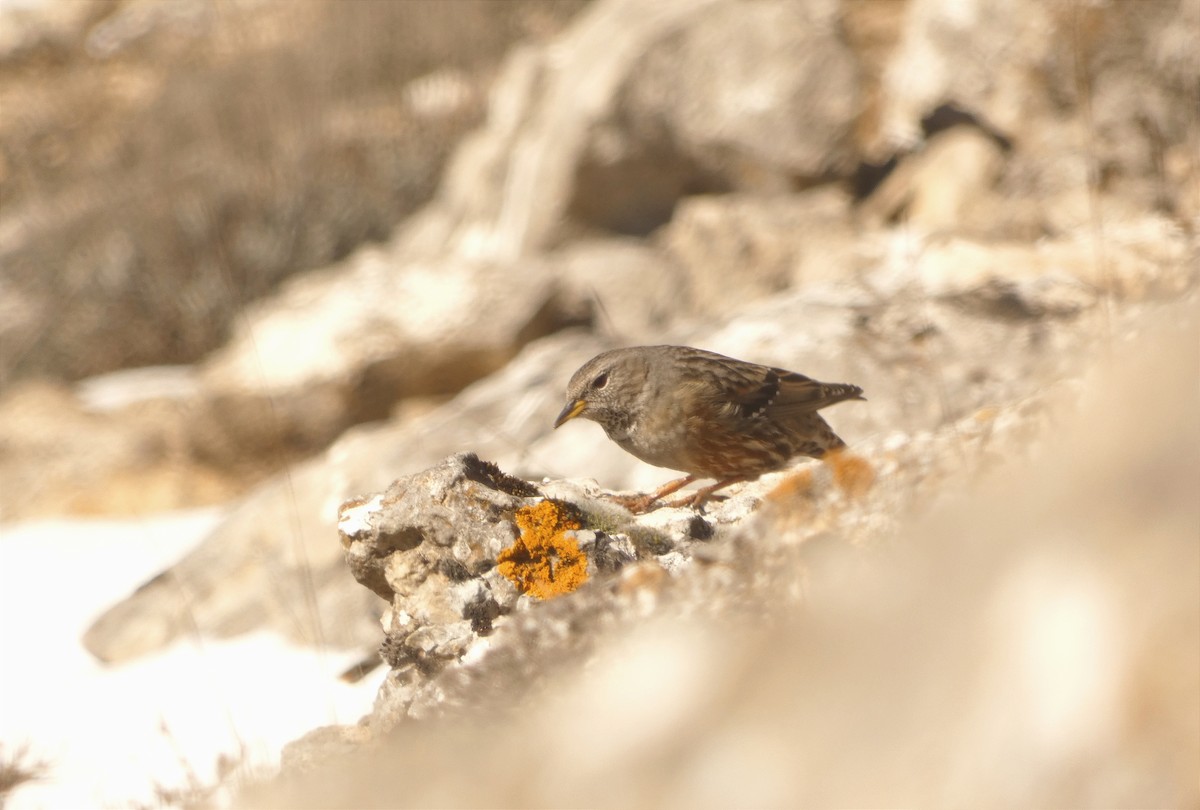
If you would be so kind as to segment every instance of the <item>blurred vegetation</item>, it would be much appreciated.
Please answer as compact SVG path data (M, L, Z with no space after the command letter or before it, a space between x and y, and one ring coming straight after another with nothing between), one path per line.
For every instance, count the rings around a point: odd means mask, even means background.
M384 239L394 225L432 195L442 166L458 139L482 118L488 84L506 50L518 39L552 35L583 5L582 0L493 2L486 0L308 0L304 2L219 2L215 0L77 0L38 7L36 18L22 23L24 36L0 38L0 382L27 375L74 379L123 367L193 361L222 341L239 306L266 293L291 274L333 262L364 242Z
M4 806L7 797L20 785L44 778L50 770L49 764L31 755L29 749L25 747L7 748L0 744L0 807Z

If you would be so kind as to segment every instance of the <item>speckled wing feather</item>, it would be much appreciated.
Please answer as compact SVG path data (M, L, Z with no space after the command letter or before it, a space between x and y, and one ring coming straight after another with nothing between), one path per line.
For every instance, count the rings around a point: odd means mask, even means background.
M717 385L712 395L728 414L746 418L765 415L785 418L815 411L848 399L862 399L862 389L855 385L823 383L798 373L738 360L702 350L693 349L678 359L684 364L704 372L703 377Z
M774 387L778 390L764 409L767 414L777 417L785 417L803 413L814 412L841 401L852 399L864 399L861 388L855 385L835 383L822 383L795 372L790 372L780 369L770 369L777 381L773 383L768 383L768 387Z

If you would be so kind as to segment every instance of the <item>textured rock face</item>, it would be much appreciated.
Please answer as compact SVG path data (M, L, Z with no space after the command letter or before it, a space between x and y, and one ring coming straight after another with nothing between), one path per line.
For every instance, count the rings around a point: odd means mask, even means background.
M151 348L142 320L103 305L137 290L152 322L178 328L178 351L212 339L226 257L255 277L237 290L257 297L285 270L313 267L238 314L227 343L191 368L145 371L138 396L120 397L120 379L10 388L0 399L0 516L149 509L224 499L255 485L201 546L97 619L84 643L106 662L147 654L193 630L223 636L266 627L315 645L379 650L390 671L372 714L355 728L325 729L290 749L288 763L310 768L369 743L384 747L385 762L366 771L341 763L264 806L413 804L961 806L987 794L1003 805L1193 805L1196 780L1172 787L1194 765L1196 656L1195 453L1195 332L1146 338L1156 324L1191 329L1200 262L1196 1L1131 3L594 0L552 41L519 44L499 69L480 128L449 155L453 135L484 113L481 89L453 69L413 82L398 99L346 98L311 131L293 127L296 109L244 133L266 164L230 161L200 184L166 171L168 207L124 230L103 224L133 203L93 193L61 229L8 188L54 171L63 143L9 140L22 116L1 122L0 367L85 363L71 351L101 324L123 326L106 355ZM593 423L550 429L572 370L614 344L684 343L864 386L868 400L827 413L852 453L736 486L702 513L666 508L635 519L606 498L614 491L648 491L672 476L621 453ZM125 49L126 91L143 104L155 88L139 56L161 30L198 24L155 11L147 41L132 40L140 2L110 6L89 47ZM1138 361L1179 363L1093 382L1086 370L1133 341ZM436 195L385 238L386 218L430 194L429 175L443 154L450 163ZM552 33L573 4L505 4ZM376 60L341 52L304 63L305 71ZM43 267L64 268L72 308L52 310L57 278ZM313 165L309 196L293 194L288 167ZM60 49L87 14L61 12ZM973 491L993 475L1017 482L976 500ZM230 85L259 66L231 54ZM363 4L362 20L416 4ZM497 745L479 726L519 736L523 746ZM153 265L189 275L186 284L163 283ZM327 6L304 7L310 37ZM1080 766L1113 782L1079 786ZM497 4L458 6L488 16ZM36 118L50 94L25 105Z
M949 107L1006 136L1013 149L995 177L1000 199L975 198L971 221L1000 235L1052 233L1096 225L1096 219L1117 219L1153 208L1177 212L1185 222L1198 216L1195 161L1178 157L1198 150L1200 131L1193 111L1200 65L1195 49L1181 49L1182 38L1200 36L1200 9L1190 0L1086 7L1075 4L1051 5L1030 0L962 4L949 0L911 0L882 73L877 126L867 139L865 150L883 157L922 144L927 135L946 126L937 119ZM976 174L990 159L966 170ZM937 214L926 208L921 217Z
M494 568L499 552L514 542L513 517L523 499L538 494L535 487L509 476L470 453L452 457L433 469L396 481L387 491L370 499L346 502L339 511L339 529L350 570L356 580L385 599L414 600L395 603L396 608L405 613L417 600L414 591L429 584L428 597L459 599L452 591L455 583L478 577ZM465 618L465 605L478 600L472 595L458 601L458 609L447 605L420 611L424 622L444 620L446 612ZM512 600L507 594L502 597L508 608Z
M1114 363L993 417L977 414L924 434L894 434L863 444L861 454L749 484L700 515L667 509L623 522L593 511L601 491L577 482L544 482L541 495L578 506L583 528L605 520L604 535L633 549L621 567L600 570L582 589L542 603L522 595L495 616L486 642L424 671L405 662L390 675L372 715L356 728L322 731L294 745L285 760L311 769L325 750L332 761L250 793L247 805L371 803L402 788L409 803L721 805L751 796L757 804L958 803L983 790L1014 806L1047 797L1069 805L1100 791L1110 805L1147 797L1168 805L1195 795L1193 757L1200 752L1195 635L1200 629L1195 590L1200 563L1194 539L1200 516L1194 494L1200 437L1197 379L1200 312L1194 300L1116 329L1133 344L1117 350ZM383 548L414 524L441 549L450 549L439 503L456 504L464 560L480 538L515 536L511 522L496 537L488 509L521 509L505 478L469 456L458 456L343 510L343 537L384 550L381 571L416 570L394 562L420 548ZM394 603L413 607L421 579L390 576ZM1077 769L1081 762L1120 776L1101 785ZM465 766L479 778L446 786L446 769ZM523 741L518 748L494 743L497 732ZM347 746L366 737L375 741L347 757ZM446 637L426 624L422 639ZM461 623L447 612L442 628Z
M852 133L861 93L856 60L841 35L836 2L791 3L770 1L757 3L719 2L693 5L693 12L652 42L627 66L606 115L591 126L576 166L568 213L585 223L624 233L644 233L667 221L680 198L706 191L777 192L850 171L856 152Z
M667 507L636 518L606 498L612 492L588 480L544 479L539 485L513 478L473 454L456 455L423 472L400 479L383 492L355 498L341 507L339 529L349 568L359 583L388 601L381 654L392 669L368 724L379 733L412 719L441 714L450 706L488 700L492 689L482 686L498 671L515 696L536 688L542 678L533 672L545 657L581 655L604 637L603 627L630 620L667 578L680 578L685 603L720 612L731 607L759 582L773 582L786 593L801 585L789 561L801 548L827 537L869 549L890 542L903 518L939 492L954 491L992 462L998 447L1027 459L1030 441L1047 429L1049 398L1062 390L1039 391L1036 381L1062 375L1068 368L1033 364L1024 379L981 381L975 393L982 401L944 402L936 414L902 402L905 386L913 397L926 395L907 377L886 381L881 370L873 370L885 407L871 415L865 402L829 415L835 423L866 424L882 418L892 426L853 443L852 451L739 486L701 511ZM535 454L564 456L572 443L591 444L589 434L549 448L533 444ZM547 554L543 541L556 534L570 541ZM586 578L568 583L577 554ZM1078 353L1084 325L1077 323L1070 353ZM983 401L1007 395L1005 409L985 407ZM1086 330L1098 335L1101 322L1093 320ZM619 460L629 470L636 464L621 453ZM514 573L514 559L527 566ZM931 402L937 381L929 380ZM545 441L560 441L561 430ZM964 330L964 339L981 339Z
M371 716L356 728L321 730L289 749L287 777L245 795L243 806L373 804L404 791L403 804L604 805L722 806L749 798L756 804L958 804L983 791L1013 807L1048 798L1067 805L1101 795L1103 804L1186 802L1195 797L1194 758L1200 753L1197 576L1197 509L1200 313L1194 300L1117 328L1115 361L993 417L977 414L924 434L893 434L862 444L860 459L812 465L744 487L698 516L667 509L602 529L614 543L630 540L634 553L619 568L600 571L577 591L543 602L523 595L494 618L488 640L423 671L406 661L392 671ZM469 456L458 456L343 510L343 539L385 576L396 606L421 598L417 567L398 563L428 542L455 558L516 535L511 522L492 518L527 501L500 474ZM578 505L584 528L597 522L595 486L562 481L539 484L542 495ZM447 610L437 633L428 624L419 636L437 641L462 621ZM447 541L442 502L464 517ZM416 525L423 539L417 546L389 541ZM466 766L476 779L446 781ZM1096 784L1096 768L1118 777Z
M548 482L540 487L510 476L472 453L454 455L426 471L397 480L385 492L349 501L340 508L338 529L349 568L356 581L390 603L382 621L385 634L380 653L391 668L378 723L380 730L406 716L437 711L442 688L436 678L447 668L461 674L463 661L486 655L496 622L510 621L514 611L533 611L544 600L566 597L583 587L608 589L617 571L638 560L657 560L660 571L686 562L693 541L712 538L714 523L684 509L636 520L616 504L599 499L597 487L576 482ZM737 507L744 513L747 500Z
M858 450L744 484L699 512L686 508L664 508L635 517L607 497L613 493L588 480L547 480L537 485L509 476L471 453L453 456L426 471L397 480L386 491L348 501L340 510L339 531L348 565L357 582L387 600L381 655L392 668L369 725L380 733L413 718L439 714L459 701L487 700L481 682L511 666L531 667L563 645L563 655L572 656L598 642L607 623L625 621L644 607L645 591L661 588L663 577L680 578L697 591L686 599L714 599L726 607L758 577L790 579L786 561L802 544L830 534L852 544L878 545L895 531L898 519L928 494L981 467L992 444L1018 443L1020 435L1038 432L1040 402L1028 405L1017 415L973 415L929 434L896 434L861 444ZM520 694L540 679L525 673L530 680L505 683ZM745 545L770 536L766 551Z

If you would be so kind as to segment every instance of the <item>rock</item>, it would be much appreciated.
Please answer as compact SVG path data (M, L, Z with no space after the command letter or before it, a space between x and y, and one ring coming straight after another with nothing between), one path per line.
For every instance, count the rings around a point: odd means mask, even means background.
M91 387L77 389L52 383L27 381L10 387L0 399L0 519L9 520L64 514L99 515L139 515L165 510L226 502L248 484L241 470L218 469L191 456L188 450L188 415L174 396L166 396L180 381L175 369L161 369L142 374L133 385L143 392L133 395L128 382L95 380ZM160 389L145 397L147 387Z
M671 326L690 313L695 306L690 272L679 265L675 256L634 239L606 238L580 241L546 254L545 258L528 260L548 264L571 298L587 302L591 308L596 329L618 343L631 344L654 342Z
M340 511L339 528L348 563L354 578L391 603L383 622L387 633L383 654L393 669L401 670L414 666L425 673L438 670L445 661L458 659L477 638L489 635L494 618L512 610L517 598L519 578L499 575L497 563L504 549L514 545L521 533L516 522L539 492L532 485L501 473L499 469L471 454L462 454L420 474L398 480L384 494L345 503Z
M739 305L776 293L793 285L848 277L853 266L855 235L850 223L850 200L846 194L829 186L794 194L766 196L735 194L688 197L679 204L671 221L656 236L666 253L681 266L690 294L691 309L718 316L729 314L732 301Z
M708 522L686 509L662 510L670 514L635 520L621 508L586 495L573 501L561 500L469 453L455 455L421 473L398 480L384 492L347 501L340 510L339 531L351 571L357 581L390 603L383 620L385 635L381 653L392 669L378 704L372 731L384 730L405 716L437 711L446 687L438 683L438 673L488 658L493 630L516 613L530 613L540 601L566 597L583 587L607 591L628 564L659 559L663 568L677 568L689 560L693 536L712 537Z
M1200 68L1194 49L1181 48L1181 38L1200 36L1200 14L1194 2L1120 3L1084 8L1018 0L1007 4L984 2L965 5L954 0L914 0L907 5L902 32L881 74L879 122L865 138L865 150L881 163L888 154L901 159L925 139L943 129L935 121L950 107L1010 141L1012 148L997 179L997 197L972 201L972 222L990 226L997 236L1030 238L1088 227L1108 226L1150 210L1191 211L1189 187L1172 183L1162 155L1195 148L1200 133L1193 107ZM981 155L965 168L974 184L992 174L993 156ZM945 221L931 208L920 216ZM963 150L955 159L971 157Z
M568 324L599 320L615 342L703 342L741 306L768 299L797 284L844 282L851 289L865 277L890 293L929 294L985 317L1064 317L1089 310L1109 292L1128 298L1172 294L1188 285L1196 255L1184 223L1104 199L1099 221L1067 229L1088 182L1050 152L1061 129L1034 128L1005 153L982 119L964 111L960 125L931 132L922 150L907 155L867 203L856 225L845 194L828 186L792 193L768 183L755 192L684 197L670 191L672 218L651 241L604 238L574 240L569 210L580 193L598 200L581 173L585 161L601 160L603 133L617 127L622 144L652 134L692 163L716 154L707 145L727 109L720 83L683 82L678 65L696 65L722 29L737 55L735 74L766 93L771 110L810 106L800 77L780 78L789 51L842 53L831 7L760 3L748 7L718 1L664 5L658 14L629 20L620 2L596 5L553 46L521 48L497 86L488 124L463 147L441 195L383 246L366 249L326 269L300 277L243 317L231 342L204 363L192 396L90 419L90 434L139 444L138 452L92 455L87 475L66 470L48 478L20 471L29 461L17 436L4 507L7 514L34 514L77 502L73 488L93 511L190 505L241 490L325 447L352 425L388 417L407 399L447 396L506 363L528 341ZM867 313L874 329L886 320L907 320L902 336L879 334L881 351L890 352L927 327L962 317L960 313L928 315L910 300L874 313L879 295L860 289L831 295L847 320L827 314L809 291L803 308L819 336ZM653 484L620 457L598 452L585 470L569 465L519 464L532 474L593 475L619 487ZM728 121L741 165L783 166L804 174L804 158L772 149ZM749 356L802 338L744 319L723 350ZM836 115L818 120L809 112L816 141L786 140L791 147L837 162L842 148L820 140L841 125ZM553 58L562 43L584 44L607 60L603 70ZM829 349L776 353L782 363L818 369ZM1063 206L1042 199L1045 176L1037 166L1062 172ZM37 309L28 300L0 298L12 326ZM150 492L144 470L168 470L181 485ZM635 197L652 198L650 174L617 183ZM583 458L557 438L544 440L552 458ZM676 84L681 100L652 111L649 101ZM848 75L837 74L831 98L853 95ZM623 23L634 27L619 49L604 48ZM1187 85L1174 60L1164 94ZM908 225L901 236L875 229L897 217ZM876 369L846 367L833 360L832 371L877 375ZM107 481L119 482L136 497L102 491ZM905 37L894 64L915 58ZM1143 38L1164 36L1154 14ZM909 24L934 25L918 7ZM539 195L519 196L527 181L538 183ZM529 225L529 241L507 228ZM990 90L980 76L962 85ZM1031 248L1029 235L1052 234ZM583 87L590 96L562 100ZM617 157L610 180L622 178Z
M336 751L343 753L351 753L370 740L369 730L355 726L326 726L314 730L303 737L285 746L281 754L282 767L299 771L309 770L320 765L325 757L331 755ZM314 760L312 755L320 753L320 758Z
M536 487L471 454L453 456L423 472L397 481L384 492L356 498L342 505L339 529L350 568L358 582L391 603L383 621L386 635L382 653L392 669L370 725L374 732L384 732L408 718L435 715L465 699L489 674L492 656L500 655L500 668L510 665L498 649L515 643L525 656L550 656L562 639L552 629L529 630L538 593L576 603L546 621L573 625L584 612L592 632L635 609L619 595L627 570L693 580L690 587L720 589L719 579L697 586L697 554L722 541L734 543L736 561L723 563L746 577L782 576L782 591L800 586L789 560L796 550L830 533L853 545L877 543L896 530L898 518L958 479L989 464L993 447L1022 446L1046 431L1049 413L1039 396L1029 393L1024 401L1004 414L980 410L931 429L882 432L857 443L853 453L836 455L821 464L810 461L735 488L699 513L687 508L662 508L636 518L606 499L611 493L592 482L549 480ZM732 609L733 594L714 592L714 611ZM539 551L539 536L568 542L553 552ZM513 559L526 561L527 572L513 570ZM737 537L754 537L754 547L743 546ZM570 567L580 565L581 579L571 579ZM555 562L535 564L530 555ZM555 571L563 587L553 587Z
M729 187L786 189L794 182L804 185L835 175L845 174L856 156L852 134L861 101L857 64L839 29L839 3L823 0L801 4L767 1L749 5L722 1L691 18L679 30L647 50L624 88L618 117L626 136L648 153L673 153Z
M1155 216L1145 216L1108 229L1103 237L1104 251L1098 253L1096 233L1086 229L1032 244L1021 242L980 241L958 237L929 239L913 260L881 263L870 280L877 291L886 296L898 294L906 286L915 284L925 295L980 306L1001 317L1033 317L1075 314L1103 300L1139 301L1153 298L1172 299L1190 287L1200 266L1199 246L1170 220Z
M1197 379L1200 311L1194 299L1118 325L1112 345L1119 359L993 418L971 416L929 431L880 435L861 448L875 482L862 489L846 456L761 485L762 506L704 543L676 543L668 553L639 549L637 561L570 594L498 616L487 641L425 675L410 668L403 684L391 677L365 727L372 744L346 754L347 736L330 730L291 751L307 765L242 796L242 806L370 806L402 794L407 803L690 806L727 803L877 805L901 796L906 804L956 803L982 793L1018 805L1096 800L1106 804L1186 804L1197 797L1190 766L1198 749L1195 637L1199 631L1196 479L1200 431ZM442 465L465 497L509 502L494 472L471 477L461 456ZM438 492L411 485L405 497L438 499ZM462 533L492 532L490 521L469 521ZM737 495L708 509L710 518L732 508ZM593 492L588 486L563 482L556 492ZM452 779L466 767L477 779Z
M407 397L450 394L506 364L528 341L589 318L588 306L578 298L567 297L546 263L518 267L456 260L396 265L395 255L371 249L356 255L345 265L295 280L280 295L248 314L234 339L206 362L203 374L206 387L222 400L221 413L269 406L271 417L259 442L267 447L293 436L306 437L308 447L322 447L351 425L384 417L398 401ZM235 417L230 422L252 426L256 423Z
M969 240L931 241L914 265L911 242L881 239L862 248L880 251L861 284L808 285L746 305L720 325L678 323L667 339L802 371L818 378L863 384L869 401L832 409L828 418L855 450L896 430L913 436L1021 402L1035 393L1040 381L1077 375L1080 354L1115 322L1101 302L1124 302L1127 306L1180 295L1196 272L1195 245L1161 221L1149 221L1115 239L1106 284L1092 276L1094 247L1084 236L1007 253ZM452 401L410 423L390 427L364 426L349 432L320 459L293 468L287 476L264 485L210 539L205 549L101 619L88 637L89 650L109 661L144 652L178 631L142 629L140 621L158 622L177 601L171 583L182 582L195 595L192 607L198 627L221 634L235 633L266 622L295 637L353 646L374 635L373 608L344 576L336 544L329 542L337 503L356 494L378 491L400 475L414 472L466 447L526 480L590 477L609 488L647 491L670 479L670 472L642 464L609 442L597 425L585 424L550 430L568 377L580 364L612 343L568 331L534 343L501 372L470 387ZM303 614L274 601L280 592L320 608Z
M411 421L396 425L365 425L350 431L324 453L258 486L197 549L98 618L84 636L85 647L102 661L121 661L151 652L194 628L219 636L236 635L264 625L299 641L351 648L377 644L379 600L354 584L334 534L338 505L356 494L382 489L399 476L414 473L467 446L515 468L517 459L525 459L533 437L548 432L561 404L560 380L608 345L589 335L568 331L534 343L501 372L468 388L452 401Z
M1196 237L1169 214L1146 214L1096 228L1055 229L1039 243L971 229L978 203L1018 190L1015 207L1028 207L1031 187L1019 180L1053 126L1021 135L996 177L990 119L1008 127L1021 118L999 112L1014 97L1007 65L990 79L972 68L961 82L997 102L960 126L929 132L924 161L915 152L881 193L879 220L916 215L916 229L856 224L844 193L825 186L792 193L789 184L841 164L853 148L842 104L857 91L830 5L672 1L632 16L626 0L597 2L551 45L518 47L497 83L486 125L459 150L440 194L384 245L361 250L328 269L299 276L247 315L231 343L204 364L190 393L149 409L137 402L80 420L69 455L83 458L84 438L115 447L89 472L37 477L28 465L37 444L12 431L12 474L0 466L9 504L32 504L31 487L55 483L41 503L67 503L62 491L81 482L118 480L127 469L158 470L163 458L184 459L183 492L228 491L293 462L287 473L263 482L195 554L101 618L88 635L88 647L105 660L122 660L175 638L184 625L175 608L177 584L191 594L194 623L222 635L265 624L315 643L356 645L375 636L375 604L345 577L340 549L331 540L337 505L468 449L527 480L592 478L605 489L647 490L670 477L623 454L593 424L550 430L566 378L588 357L616 342L683 342L866 387L869 403L839 407L830 418L855 449L894 434L916 438L1026 400L1044 380L1070 378L1101 324L1122 321L1109 308L1184 295L1196 279ZM579 196L601 191L585 181L599 170L621 180L623 149L650 135L673 150L671 160L712 174L733 153L722 187L752 190L687 198L651 173L628 192L669 198L673 217L651 241L580 234L570 212ZM765 94L764 118L736 123L726 77L683 85L679 65L698 65L723 30L736 57L729 75ZM812 136L764 141L751 124L793 119L819 89L778 66L800 52L828 56L830 97L813 108ZM391 425L365 424L391 416L406 399L451 396L449 403ZM926 115L925 101L948 99L917 87L887 115ZM554 330L602 319L609 310L613 335L604 338ZM906 31L893 64L926 57ZM924 0L908 23L921 32L937 15ZM673 524L648 528L641 541L654 546L656 533L708 530ZM671 81L680 84L680 101L651 109ZM1034 36L1012 20L1002 23L1001 37ZM576 542L612 548L612 534L591 534ZM458 649L452 637L420 641L431 649ZM222 488L205 484L205 470L220 470ZM1175 92L1186 77L1172 72L1163 92ZM149 494L145 479L133 474L131 489ZM747 165L762 183L737 180ZM960 86L939 72L936 87ZM723 120L729 144L716 148ZM1021 54L1047 55L1032 42Z
M916 144L922 139L921 120L943 104L955 103L1006 132L1019 132L1034 106L1046 102L1045 87L1040 85L1034 67L1064 47L1066 31L1058 27L1053 10L1043 4L1018 0L1019 13L995 3L978 3L968 7L937 0L914 0L908 4L902 34L884 74L882 90L883 108L878 135L894 144Z
M449 248L460 255L504 261L550 247L575 223L616 233L644 235L668 220L679 198L696 192L746 188L778 190L847 168L858 90L854 61L835 29L836 5L830 2L800 6L784 2L737 3L730 0L673 0L657 3L652 15L627 0L593 4L557 41L542 49L516 49L494 87L487 125L467 141L451 163L439 198L407 227L404 243L419 256ZM729 57L717 71L710 56L718 44Z
M526 343L563 326L596 318L629 341L647 340L680 315L675 303L687 284L678 268L657 250L619 239L586 241L520 264L502 267L450 262L411 267L393 280L388 253L373 249L315 276L299 279L278 298L261 305L235 340L201 367L183 366L132 370L82 380L74 397L64 390L61 404L79 415L68 417L59 409L38 410L0 396L0 411L22 412L23 426L11 432L0 464L0 510L10 517L71 512L126 514L207 504L237 496L282 469L311 457L353 424L388 418L404 403L442 399L507 362ZM78 419L86 419L86 430L66 430Z
M102 4L99 0L82 0L71 4L16 4L4 8L0 14L0 61L7 61L31 51L40 45L65 49L77 43L90 20L103 13Z
M920 151L902 160L862 207L861 215L866 219L878 222L900 221L924 231L948 231L987 234L1012 226L1009 222L996 223L997 203L994 190L1004 164L1004 149L995 137L977 127L956 126L933 135L924 143Z
M468 3L448 17L438 4L307 4L293 21L266 7L213 16L205 3L131 1L57 9L13 51L0 30L0 128L0 374L82 374L118 363L197 358L194 366L59 385L20 381L0 395L0 516L158 508L243 496L199 547L97 618L83 642L102 661L122 662L186 638L268 629L322 649L350 648L389 667L372 712L355 726L320 729L287 748L284 779L247 806L510 805L594 806L963 805L984 795L1004 806L1196 805L1196 557L1197 181L1197 4L812 0L593 0L559 33L576 4ZM630 343L685 343L864 387L868 398L826 413L851 449L732 487L701 511L665 508L634 518L611 499L673 478L626 455L591 422L551 429L570 373L599 350ZM220 46L246 20L261 57ZM480 45L444 63L436 49L463 41ZM500 49L523 31L544 35L515 45L495 71ZM312 85L316 102L288 106L296 87ZM265 96L279 115L245 114Z
M402 400L451 394L508 363L526 343L566 327L588 323L598 317L627 337L651 334L675 315L668 292L681 285L679 270L656 252L623 239L583 242L540 257L505 263L452 258L405 262L399 247L363 251L340 266L294 280L278 295L249 313L234 339L205 363L201 376L208 405L193 422L195 454L229 466L244 457L289 459L322 448L349 426L386 417Z
M554 42L545 48L521 47L513 50L493 87L486 126L467 140L448 166L441 191L435 201L407 225L403 238L405 246L417 255L435 255L447 250L457 255L506 262L551 246L576 191L576 176L589 131L614 110L618 92L645 51L710 6L714 0L666 0L656 5L654 14L632 13L641 9L629 0L594 4Z

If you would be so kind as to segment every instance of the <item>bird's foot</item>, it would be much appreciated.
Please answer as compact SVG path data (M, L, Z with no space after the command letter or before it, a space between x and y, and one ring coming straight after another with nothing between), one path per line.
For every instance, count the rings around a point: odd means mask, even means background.
M723 495L716 495L702 491L664 503L662 506L668 508L691 508L702 513L704 505L710 501L721 501L726 500L727 496Z
M695 480L695 476L689 475L670 482L649 494L633 496L608 496L611 500L621 505L636 515L653 511L663 505L655 506L662 498L677 491Z
M724 500L727 496L714 494L719 490L732 484L747 480L747 477L734 477L719 481L715 484L701 489L693 494L665 504L665 506L674 508L689 507L698 511L702 511L704 504L711 500Z
M656 493L644 495L611 495L606 498L616 503L636 515L645 514L662 506Z

